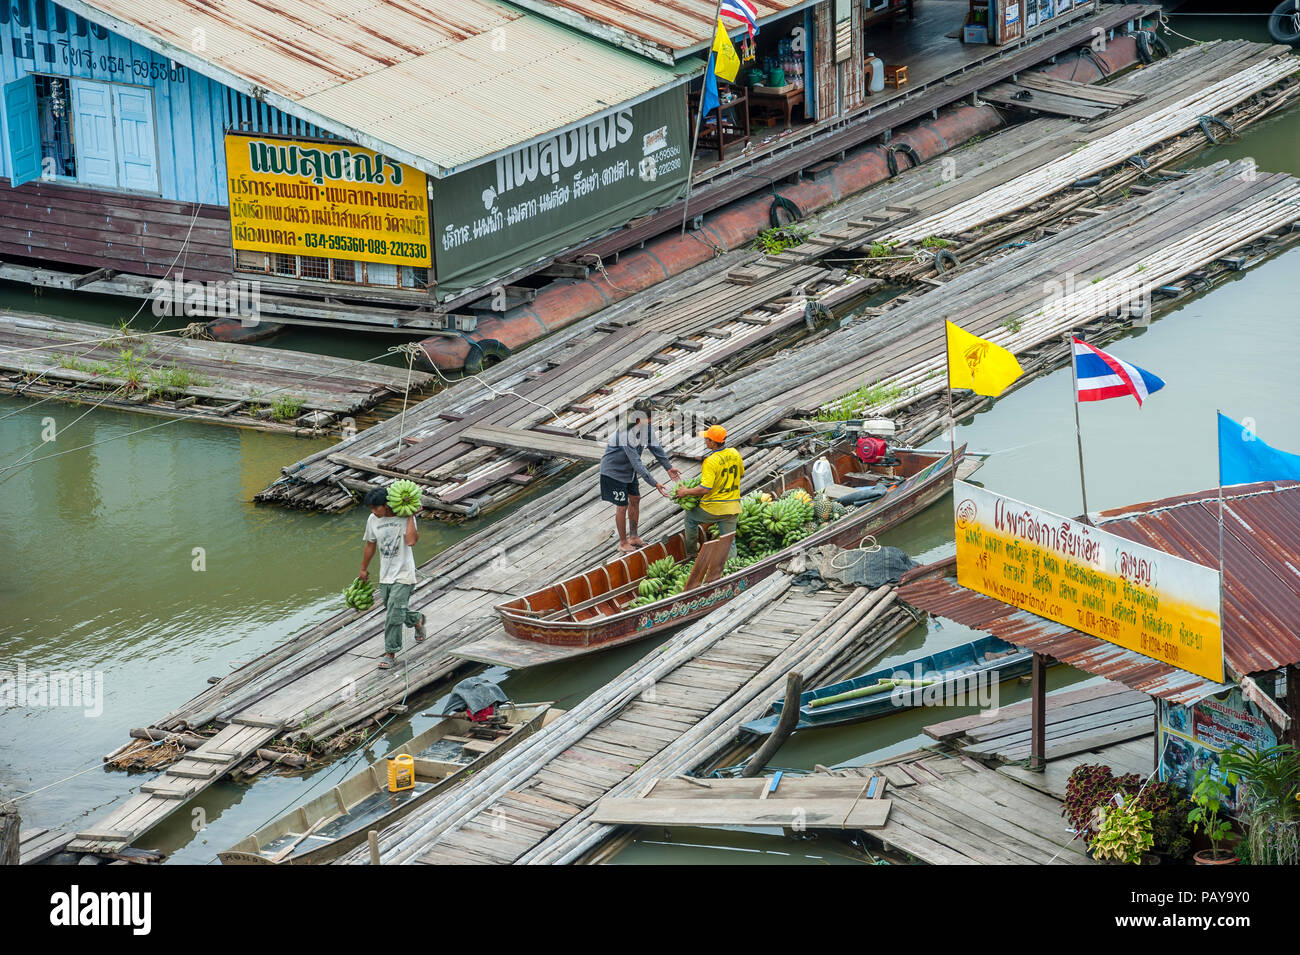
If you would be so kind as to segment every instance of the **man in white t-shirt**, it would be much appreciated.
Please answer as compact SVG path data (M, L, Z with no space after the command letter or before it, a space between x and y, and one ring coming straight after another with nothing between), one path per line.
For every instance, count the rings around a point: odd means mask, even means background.
M369 578L368 567L376 551L380 553L380 601L385 610L384 653L378 665L380 669L390 669L395 660L395 655L402 647L404 625L414 627L416 643L422 643L426 639L425 616L409 609L409 601L416 582L416 567L412 548L418 539L415 517L400 518L387 505L387 490L376 488L365 494L364 503L370 510L363 538L365 542L359 576L363 581Z

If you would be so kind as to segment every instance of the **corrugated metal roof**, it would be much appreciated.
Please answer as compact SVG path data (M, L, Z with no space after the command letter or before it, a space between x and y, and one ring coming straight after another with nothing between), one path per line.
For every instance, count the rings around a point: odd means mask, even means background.
M64 5L200 72L252 93L337 133L439 175L539 137L560 130L676 81L680 73L495 0L372 0L364 5L351 0L216 0L93 0L70 0Z
M1265 482L1224 489L1224 531L1223 628L1225 660L1239 674L1262 672L1300 661L1300 482ZM1218 567L1218 489L1102 512L1098 523L1107 531L1211 567Z
M1024 649L1042 653L1089 673L1102 676L1146 693L1179 703L1188 704L1227 687L1120 647L959 586L953 578L930 577L903 584L897 592L901 600L930 613L996 636Z
M1267 482L1226 488L1224 494L1224 525L1223 632L1225 661L1236 674L1259 673L1300 662L1300 482ZM1160 697L1186 704L1220 687L1212 682L961 587L951 578L918 577L900 587L899 597L923 610L993 634L1022 647L1052 656L1076 667ZM1099 526L1121 536L1212 567L1218 567L1218 489L1102 512Z
M665 62L700 48L713 39L718 6L715 0L512 0L519 6L542 14L601 39ZM757 10L760 24L767 18L811 5L815 0L752 0Z

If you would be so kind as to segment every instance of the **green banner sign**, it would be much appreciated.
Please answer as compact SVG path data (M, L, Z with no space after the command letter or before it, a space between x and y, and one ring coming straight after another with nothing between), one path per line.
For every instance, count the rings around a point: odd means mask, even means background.
M433 235L438 297L443 299L491 280L681 198L685 191L689 157L686 101L682 86L678 86L633 106L613 109L573 129L518 148L494 160L433 182Z

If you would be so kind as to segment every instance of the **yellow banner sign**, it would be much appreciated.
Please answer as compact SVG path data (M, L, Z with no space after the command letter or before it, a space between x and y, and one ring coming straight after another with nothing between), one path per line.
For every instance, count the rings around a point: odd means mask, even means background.
M1218 571L963 482L954 482L957 582L962 586L1146 656L1220 683L1224 680Z
M225 140L232 243L235 249L424 267L431 266L428 196L424 173L361 147L231 134Z

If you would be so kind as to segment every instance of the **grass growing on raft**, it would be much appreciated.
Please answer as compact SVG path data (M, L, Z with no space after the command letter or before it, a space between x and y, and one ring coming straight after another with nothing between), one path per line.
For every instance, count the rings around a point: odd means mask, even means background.
M774 227L761 231L755 238L753 248L766 254L776 254L803 244L811 234L810 230L802 226L792 225L781 227Z
M915 389L900 385L887 385L881 381L870 385L865 385L819 409L813 419L820 421L840 421L860 416L866 409L890 404L911 394Z

